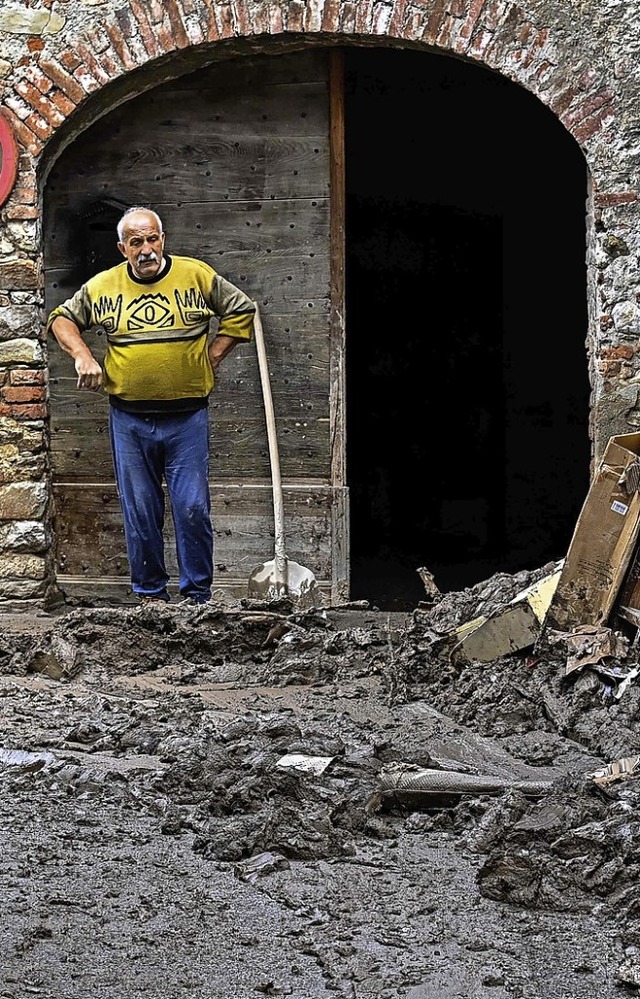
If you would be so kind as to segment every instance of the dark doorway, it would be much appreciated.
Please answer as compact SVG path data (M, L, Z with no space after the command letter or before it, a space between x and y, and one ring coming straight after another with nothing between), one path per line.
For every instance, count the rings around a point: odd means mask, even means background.
M588 485L589 469L585 224L586 166L577 144L537 98L498 75L450 57L370 49L346 51L347 285L347 471L351 505L351 596L388 609L411 609L425 594L417 568L428 567L442 591L466 587L496 572L535 568L564 555Z

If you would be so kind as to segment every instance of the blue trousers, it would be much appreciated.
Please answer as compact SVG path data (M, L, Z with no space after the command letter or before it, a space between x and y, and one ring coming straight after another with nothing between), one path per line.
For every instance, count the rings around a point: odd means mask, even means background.
M166 597L169 578L165 565L163 531L165 516L163 477L167 487L175 531L180 593L199 602L210 600L213 569L213 539L209 487L208 409L203 409L190 413L157 416L131 413L110 407L110 433L116 480L122 511L132 587L135 594Z

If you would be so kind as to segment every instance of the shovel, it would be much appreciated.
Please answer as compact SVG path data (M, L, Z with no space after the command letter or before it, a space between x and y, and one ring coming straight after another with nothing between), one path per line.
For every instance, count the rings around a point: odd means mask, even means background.
M305 609L319 605L320 592L315 577L309 569L288 558L285 553L283 500L278 446L272 397L263 331L258 305L254 302L256 309L254 323L255 337L266 420L272 482L275 534L274 558L254 568L248 580L248 595L253 598L272 600L285 596L293 597L298 605Z

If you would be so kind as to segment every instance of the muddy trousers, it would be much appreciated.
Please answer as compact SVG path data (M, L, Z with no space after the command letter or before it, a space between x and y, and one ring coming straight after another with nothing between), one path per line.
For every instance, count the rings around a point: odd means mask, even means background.
M166 597L169 578L165 565L163 532L165 513L164 479L167 488L175 532L180 594L199 602L210 600L213 568L213 546L209 486L208 412L206 408L190 413L158 416L128 413L110 406L110 435L116 479L123 517L132 588L137 595Z

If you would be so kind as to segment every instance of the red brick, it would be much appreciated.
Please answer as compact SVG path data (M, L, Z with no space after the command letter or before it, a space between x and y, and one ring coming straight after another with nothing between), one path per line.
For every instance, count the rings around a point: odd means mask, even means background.
M34 85L42 94L47 94L53 89L53 84L49 77L42 73L38 66L32 66L26 75L26 79Z
M209 41L215 41L220 37L215 12L215 5L213 0L204 0L204 4L206 8L205 21L205 32L206 36Z
M155 57L158 53L158 48L154 33L145 9L137 0L130 0L130 8L139 27L141 39L146 50L150 57Z
M190 42L182 17L182 12L180 7L176 0L164 0L164 5L168 15L177 48L184 48L189 46Z
M14 134L18 143L35 155L39 153L42 147L42 143L27 125L16 115L14 111L6 106L4 106L3 110L13 129Z
M105 27L112 44L114 50L124 68L130 70L136 68L137 64L132 56L128 46L120 28L108 22Z
M32 112L25 121L27 125L38 137L44 141L47 141L53 133L53 127L39 115L34 112Z
M31 106L31 107L55 127L60 124L63 118L58 108L39 90L26 80L22 80L17 85L15 89Z
M62 91L76 104L81 103L85 97L85 91L81 86L60 64L53 60L40 60L40 66L58 88Z
M164 12L162 0L146 0L150 9L152 24L160 24L164 18Z
M605 193L600 193L595 195L595 204L599 207L610 207L618 205L634 203L638 200L638 193L630 190L625 192Z
M30 106L25 102L23 98L18 97L12 89L7 94L5 98L5 105L10 108L12 112L18 120L25 121L31 111Z
M486 0L471 0L467 17L465 22L461 29L460 36L467 40L471 39L476 26L485 6Z
M260 33L259 21L261 20L260 14L265 15L269 13L267 12L262 4L255 5L257 10L248 10L249 5L241 2L234 2L235 20L238 35L244 36ZM304 26L304 8L302 11L302 23Z
M80 67L82 62L81 59L75 51L67 50L60 55L60 61L65 68L70 73L74 73L76 69Z
M55 90L49 95L52 102L65 117L67 117L75 110L76 104L72 101L60 90Z
M78 51L82 56L86 65L91 73L95 78L103 83L106 83L119 75L114 65L112 73L104 65L104 55L102 52L100 58L100 63L93 51L83 43L78 43Z
M16 189L32 188L37 186L37 181L36 172L32 161L24 166L20 165L20 170L17 177L16 185Z
M85 35L91 49L95 56L99 56L103 52L111 47L110 39L105 29L104 24L101 22L88 27L85 31ZM79 55L81 54L80 50L78 45L77 50Z
M495 31L499 28L501 22L502 0L486 0L482 15L483 19L483 25L486 30Z
M44 385L46 382L46 373L44 370L24 369L14 368L9 374L9 378L11 385Z
M47 413L47 408L45 404L27 404L23 405L17 404L0 403L0 416L9 417L18 420L45 420Z
M172 52L175 48L173 37L169 29L162 24L156 25L156 37L162 52Z
M606 88L585 98L572 114L567 115L564 120L567 127L571 128L572 125L592 116L601 109L611 104L613 100L613 92Z
M436 0L431 8L423 38L426 42L434 41L443 20L447 12L448 0Z
M601 352L601 357L604 359L620 359L631 360L635 355L636 351L632 345L618 345L617 346L605 347Z
M41 52L44 48L44 41L39 37L31 37L27 39L27 46L30 52Z
M235 35L233 19L233 13L230 4L222 2L218 4L216 8L218 16L219 29L221 38L230 38Z
M127 41L132 37L135 33L131 20L130 14L128 10L123 8L115 12L115 17L122 35Z
M33 205L37 203L37 192L36 188L30 187L23 188L15 188L12 195L14 203L25 205Z
M267 33L275 35L279 35L285 30L282 9L279 5L276 9L272 4L269 8L269 13L267 29Z
M599 113L580 123L579 127L574 127L570 129L575 139L580 143L585 142L599 132L604 121L613 116L613 108L610 106L605 106Z
M46 398L46 390L44 386L27 385L23 386L5 386L0 389L0 397L6 404L43 403Z
M14 221L38 219L40 212L38 206L14 205L16 206L6 207L6 214L8 219Z
M572 102L579 94L579 90L572 86L569 86L556 95L551 101L549 106L555 115L559 117L569 108Z
M404 17L407 5L407 0L396 0L393 6L393 12L390 20L389 29L389 34L395 36L401 36L404 21Z
M83 63L74 73L74 77L81 85L85 94L89 94L101 88L101 84L88 70L86 66Z

